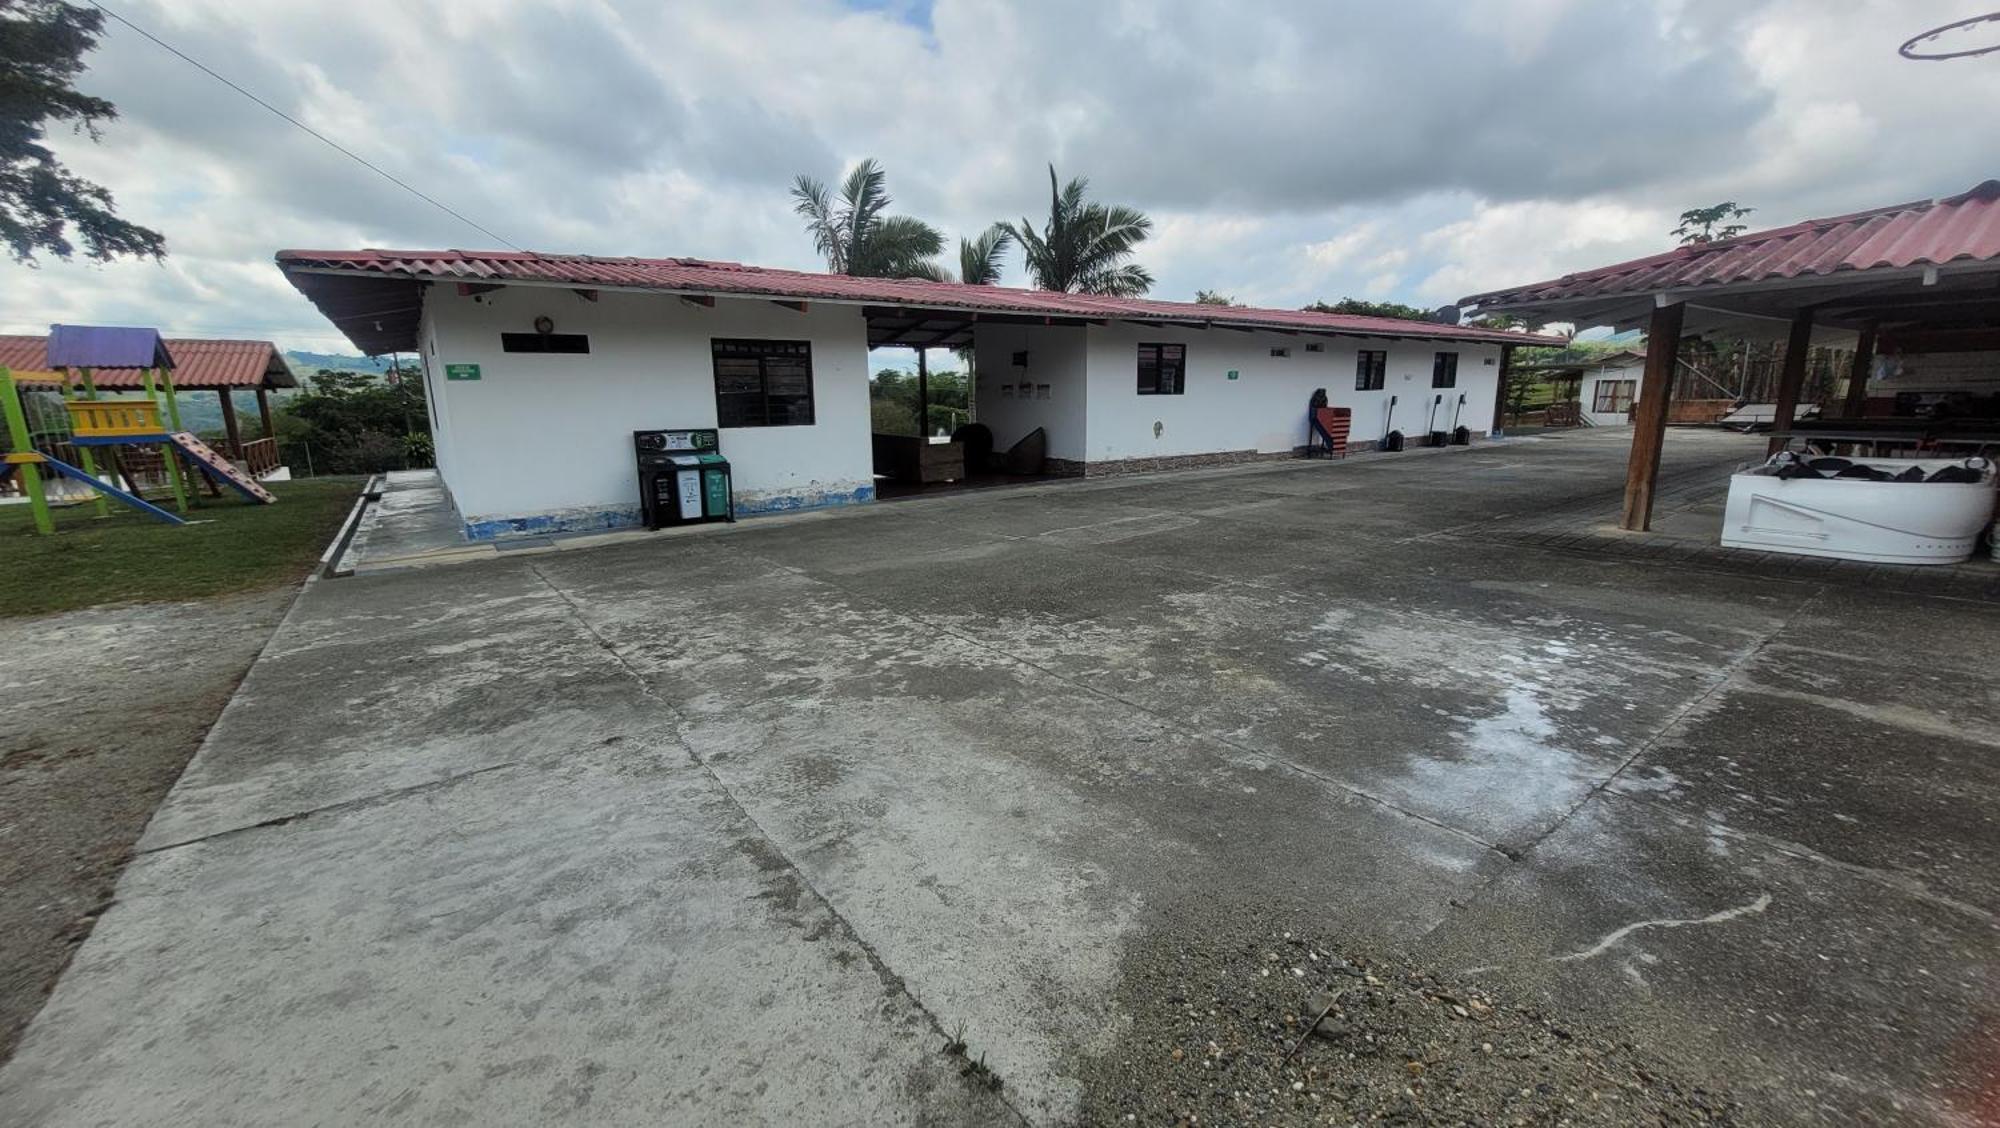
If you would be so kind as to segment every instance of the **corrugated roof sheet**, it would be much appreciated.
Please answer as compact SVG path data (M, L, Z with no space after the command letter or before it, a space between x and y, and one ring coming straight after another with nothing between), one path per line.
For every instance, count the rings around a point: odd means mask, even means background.
M542 283L587 288L620 288L689 294L837 301L907 308L1069 318L1143 320L1192 324L1514 344L1557 344L1561 341L1477 327L1328 313L1221 306L904 279L861 278L684 258L648 259L514 252L368 249L356 251L284 250L275 257L290 279L364 350L385 342L372 326L386 319L373 313L347 313L341 297L313 289L313 271L332 271L349 276L483 283Z
M177 390L211 390L224 388L295 387L296 381L273 343L266 341L168 338L164 344L174 363L172 376ZM49 357L49 337L34 335L0 335L0 366L26 371L39 371L62 367ZM136 390L144 388L141 367L93 367L93 383L102 390Z
M1662 254L1577 273L1531 285L1493 291L1463 299L1463 304L1492 309L1571 299L1711 287L1850 272L2000 259L2000 180L1988 180L1960 195L1804 222L1706 244L1686 246Z

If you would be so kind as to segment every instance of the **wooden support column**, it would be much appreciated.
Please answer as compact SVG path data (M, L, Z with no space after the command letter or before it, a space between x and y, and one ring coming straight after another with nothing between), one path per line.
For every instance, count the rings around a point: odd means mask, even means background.
M268 390L260 385L255 392L262 428L261 438L275 438L275 431Z
M1792 321L1775 401L1772 437L1767 444L1767 455L1777 453L1789 441L1783 435L1791 429L1806 371L1813 326L1813 311L1806 309L1795 314Z
M1632 414L1633 437L1629 458L1621 527L1630 531L1646 531L1650 526L1650 516L1664 438L1666 421L1677 367L1686 306L1682 301L1655 307L1649 324L1647 350L1639 401Z
M228 447L228 457L239 460L243 457L239 422L230 389L225 387L216 389L221 411Z
M916 349L917 359L919 405L918 416L919 438L927 444L931 434L929 424L930 420L926 350L920 347Z
M1496 397L1490 433L1497 436L1503 435L1506 423L1505 414L1508 398L1509 371L1515 347L1511 345L1502 345L1496 384Z
M1843 419L1859 419L1866 413L1867 381L1873 366L1876 332L1875 324L1870 323L1860 331L1852 361L1843 410Z

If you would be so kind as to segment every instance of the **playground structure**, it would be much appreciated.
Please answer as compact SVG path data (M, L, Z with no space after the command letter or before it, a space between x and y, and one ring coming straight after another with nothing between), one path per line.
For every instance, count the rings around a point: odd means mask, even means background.
M172 377L174 359L155 329L52 326L46 350L50 372L15 372L0 365L0 408L8 428L9 450L0 466L0 480L19 473L38 534L49 535L55 531L48 486L58 479L87 488L98 516L109 516L109 502L114 500L164 523L185 525L192 485L205 480L216 495L224 485L256 503L273 504L278 499L256 481L181 426ZM136 479L121 467L120 453L132 449L158 450L175 511L169 511L139 495ZM138 369L142 376L142 399L101 399L92 375L96 368ZM67 434L43 412L31 428L28 403L58 398L67 423ZM76 450L75 465L50 453L57 437ZM110 480L100 475L95 454L103 450L110 464ZM129 492L115 484L121 479L134 488ZM45 480L44 469L56 476Z

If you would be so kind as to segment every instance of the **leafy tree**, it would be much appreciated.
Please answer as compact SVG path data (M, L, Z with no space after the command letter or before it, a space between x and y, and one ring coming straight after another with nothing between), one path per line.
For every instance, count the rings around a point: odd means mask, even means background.
M1056 171L1050 164L1051 206L1048 221L1039 232L1025 217L1020 224L1002 224L1023 250L1027 271L1037 287L1045 290L1133 297L1147 293L1154 277L1140 265L1127 261L1150 233L1152 223L1146 215L1129 207L1091 202L1087 199L1088 179L1078 177L1059 187Z
M1735 201L1725 201L1708 207L1691 209L1681 213L1679 225L1669 234L1677 236L1681 245L1703 244L1731 238L1747 230L1747 225L1731 222L1751 214L1756 209L1739 206Z
M296 466L310 465L316 474L364 473L429 465L434 455L421 380L406 370L396 382L366 373L323 369L308 379L306 388L283 403L277 422L281 447L286 448L286 462ZM309 459L298 448L309 446Z
M31 264L38 250L68 261L76 250L67 233L73 228L88 258L105 262L121 255L162 258L166 242L160 233L116 217L111 192L70 172L43 142L47 122L61 122L99 141L99 124L117 117L113 103L75 91L73 82L83 69L82 56L95 46L105 16L99 11L54 0L0 0L0 233L16 263Z
M995 223L975 240L960 239L960 282L971 285L995 285L1000 281L1005 253L1011 244L1013 237L1004 224Z
M1329 303L1317 301L1305 307L1306 311L1379 317L1415 321L1432 321L1431 312L1408 305L1394 302L1377 302L1343 296L1339 302Z
M1197 291L1194 303L1199 304L1231 307L1240 305L1232 296L1211 290L1202 289Z
M918 383L914 374L897 369L883 368L870 380L871 423L876 433L914 435L919 433ZM970 382L964 372L943 371L928 376L931 424L949 433L969 420Z
M806 228L832 273L866 277L946 279L944 272L932 258L943 251L944 237L933 227L915 218L884 214L893 201L886 191L886 172L871 158L859 162L844 178L837 200L822 182L802 174L797 177L791 190L797 213L806 219Z

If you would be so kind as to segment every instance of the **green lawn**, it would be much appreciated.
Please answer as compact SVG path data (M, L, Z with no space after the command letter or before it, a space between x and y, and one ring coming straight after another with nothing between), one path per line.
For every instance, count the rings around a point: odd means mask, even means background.
M203 497L191 510L187 527L169 526L112 502L110 517L99 519L89 505L55 508L56 535L36 536L28 504L0 504L0 616L40 614L114 602L183 600L293 583L305 577L337 530L366 479L353 477L271 483L269 488L280 498L278 505L252 505L226 489L222 498Z

